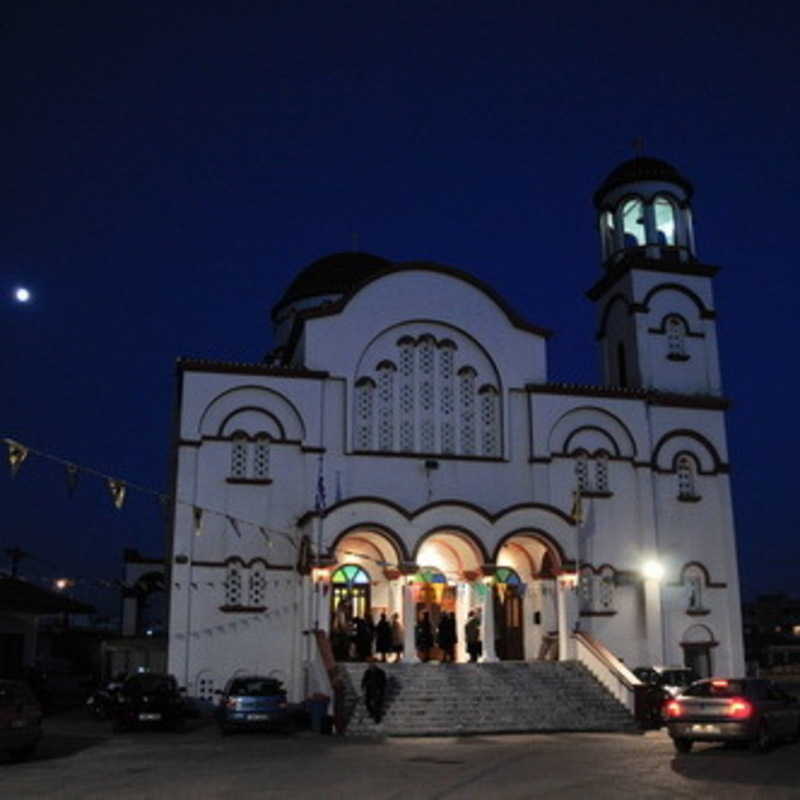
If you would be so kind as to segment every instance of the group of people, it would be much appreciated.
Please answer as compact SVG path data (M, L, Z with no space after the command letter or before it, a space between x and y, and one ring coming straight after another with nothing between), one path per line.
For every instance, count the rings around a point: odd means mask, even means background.
M455 663L455 648L458 641L455 614L451 612L442 612L435 633L429 612L424 611L415 628L415 644L421 660L425 662L430 660L434 644L441 652L440 663ZM470 661L475 662L481 654L480 617L476 611L470 611L464 630L466 646Z
M388 620L386 613L381 613L379 621L375 625L370 616L349 618L344 608L342 613L337 612L331 633L331 639L335 658L340 661L356 660L367 661L375 654L385 663L392 654L395 661L402 660L404 633L398 614L394 613Z

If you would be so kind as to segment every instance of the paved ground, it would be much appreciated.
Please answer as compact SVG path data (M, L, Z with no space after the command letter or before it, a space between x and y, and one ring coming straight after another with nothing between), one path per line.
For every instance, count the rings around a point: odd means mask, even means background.
M290 737L268 734L243 734L221 738L213 726L196 722L187 733L142 732L111 735L109 724L95 722L73 713L46 719L46 735L34 760L21 764L0 762L0 799L13 800L36 797L117 800L159 798L324 798L371 799L478 798L496 800L503 798L700 798L787 798L800 799L800 743L779 746L763 757L715 746L699 746L693 754L676 757L669 739L662 731L642 735L594 734L517 735L455 739L401 739L378 743L300 733Z

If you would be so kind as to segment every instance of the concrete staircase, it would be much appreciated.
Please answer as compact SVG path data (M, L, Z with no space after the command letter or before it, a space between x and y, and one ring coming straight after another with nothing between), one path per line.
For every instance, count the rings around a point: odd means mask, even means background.
M383 718L378 725L367 714L360 682L367 665L358 663L341 663L337 665L345 684L345 707L348 720L347 735L402 736L449 735L533 731L634 731L638 729L630 713L577 661L535 661L479 664L380 664L387 674L387 692Z

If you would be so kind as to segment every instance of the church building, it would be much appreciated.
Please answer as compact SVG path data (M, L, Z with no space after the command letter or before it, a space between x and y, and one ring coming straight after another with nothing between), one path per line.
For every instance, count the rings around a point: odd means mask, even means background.
M601 650L626 666L690 664L700 675L744 673L735 537L712 284L717 268L697 259L692 218L692 184L665 161L639 156L613 169L594 195L602 256L596 281L586 294L594 306L603 382L582 386L551 379L546 351L549 332L520 317L491 286L458 268L354 252L327 256L302 269L272 310L274 349L262 364L180 359L174 449L175 506L168 550L171 570L168 668L193 696L208 698L236 673L272 675L283 680L293 701L310 695L321 656L352 661L355 619L397 618L406 663L442 656L436 647L421 653L414 629L425 612L434 629L453 614L458 634L455 661L468 661L463 632L470 611L481 613L482 662L574 659L596 671Z

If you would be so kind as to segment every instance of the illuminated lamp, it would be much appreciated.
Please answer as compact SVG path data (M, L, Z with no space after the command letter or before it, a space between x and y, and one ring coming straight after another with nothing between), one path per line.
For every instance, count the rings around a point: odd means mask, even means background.
M662 564L655 560L647 560L642 566L642 573L645 578L660 581L664 576L664 568Z
M322 567L316 567L312 569L312 579L314 583L321 583L326 581L329 577L329 569Z

